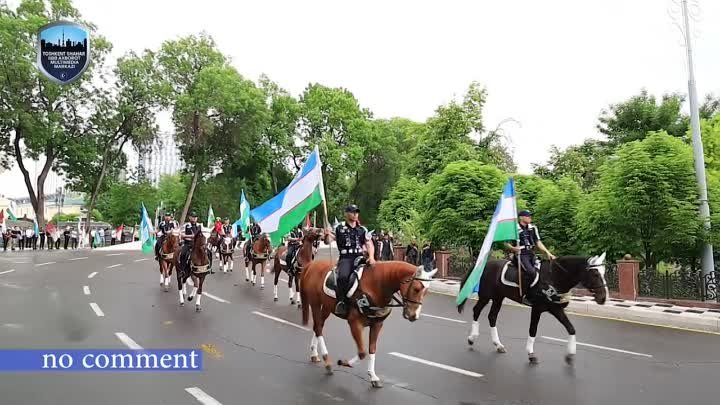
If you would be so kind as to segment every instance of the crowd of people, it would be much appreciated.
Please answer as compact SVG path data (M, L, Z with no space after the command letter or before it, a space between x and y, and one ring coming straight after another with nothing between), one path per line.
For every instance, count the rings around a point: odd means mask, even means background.
M121 241L122 235L122 231L116 231L109 228L102 229L100 227L92 229L89 236L84 235L82 230L79 230L77 226L66 226L64 230L49 224L37 232L31 227L19 227L21 226L8 227L0 239L1 246L3 251L43 250L76 249L88 246L91 248L101 247L109 244L113 245L117 242Z
M435 262L435 255L434 250L430 242L425 242L421 249L417 244L417 240L412 240L406 247L404 260L409 263L416 265L423 265L428 271L432 269ZM391 233L382 231L378 234L372 234L372 240L374 247L375 261L388 261L396 259L394 249L395 241Z

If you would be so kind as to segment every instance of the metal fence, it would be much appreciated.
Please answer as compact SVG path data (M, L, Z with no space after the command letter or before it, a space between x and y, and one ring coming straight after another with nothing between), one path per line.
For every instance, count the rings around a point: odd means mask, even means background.
M718 295L720 288L720 271L715 271L705 275L698 269L693 269L685 267L681 267L673 271L668 270L660 271L656 269L648 268L641 269L639 273L639 295L645 297L707 301L720 301L720 296Z
M448 261L448 278L462 278L467 272L471 270L476 261L466 254L465 255L459 254L454 253L449 256Z
M615 292L619 291L619 287L618 270L617 263L606 267L605 280L607 284L608 289Z

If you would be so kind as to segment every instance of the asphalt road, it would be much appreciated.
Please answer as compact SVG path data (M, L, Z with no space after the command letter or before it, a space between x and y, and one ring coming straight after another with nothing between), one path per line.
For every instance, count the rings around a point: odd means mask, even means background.
M565 330L550 316L542 317L535 349L541 364L529 366L525 349L529 310L505 305L498 321L500 336L509 353L497 354L491 344L485 314L481 318L481 334L472 349L467 343L471 310L458 316L450 296L428 295L421 320L411 324L396 311L388 320L380 338L376 369L386 386L380 390L369 387L365 361L350 369L337 369L333 376L326 376L321 366L309 362L310 331L300 328L300 311L288 303L287 286L281 282L278 303L272 301L272 279L268 274L264 291L245 282L242 263L236 259L234 273L209 275L204 288L218 300L203 296L203 312L195 313L194 302L180 308L175 283L169 293L160 289L156 262L138 252L80 251L0 253L0 346L4 348L128 348L116 334L124 334L144 348L201 348L204 352L204 371L196 373L4 373L0 378L0 404L88 404L271 404L554 404L718 404L720 373L720 336L617 321L570 315L577 329L578 351L575 366L564 364L565 343L552 339L566 339ZM326 325L326 340L332 359L352 357L356 351L345 322L333 317ZM89 305L94 302L102 317Z

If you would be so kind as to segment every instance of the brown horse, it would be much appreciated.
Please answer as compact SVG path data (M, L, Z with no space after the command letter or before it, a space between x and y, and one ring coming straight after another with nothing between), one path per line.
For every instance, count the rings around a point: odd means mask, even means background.
M422 301L428 290L429 283L437 270L426 272L422 266L417 267L406 262L394 261L386 261L366 267L351 301L360 296L369 304L365 313L360 312L357 305L352 305L346 318L357 347L357 355L348 361L338 360L338 366L352 367L354 363L365 358L366 354L362 336L364 328L370 326L368 370L372 386L378 388L383 385L375 372L375 358L378 337L384 321L390 314L391 306L403 307L403 317L411 322L416 321L420 316ZM307 267L302 277L300 289L302 301L302 312L303 324L307 325L309 321L309 310L312 309L313 323L313 334L310 346L312 362L319 362L318 348L324 361L327 373L332 375L332 367L323 335L323 329L326 320L334 310L337 300L326 291L325 282L334 265L331 261L312 261ZM392 300L398 304L391 304Z
M219 253L220 259L219 266L225 273L233 271L234 263L233 259L234 247L235 242L233 238L229 236L225 236L221 241L219 248Z
M296 259L292 269L289 268L288 258L286 254L288 249L286 246L282 246L277 249L273 262L274 280L274 301L278 302L278 283L281 272L286 272L288 276L288 283L290 304L294 305L296 300L299 309L301 305L300 294L300 279L303 270L314 258L318 241L323 234L323 230L318 228L312 228L305 232L301 245L296 252ZM295 291L292 290L293 280L295 281Z
M245 258L246 266L246 281L250 281L254 287L256 283L257 279L256 265L259 264L261 265L260 277L261 289L264 289L264 281L265 267L270 257L272 250L271 242L267 234L263 234L251 245L250 256ZM247 268L248 262L252 271L252 277L250 277L248 266Z
M597 304L604 305L609 294L604 276L605 270L605 253L599 256L588 257L582 256L562 256L550 261L543 262L535 282L537 286L550 285L562 296L567 298L561 302L551 302L538 294L532 299L531 316L528 339L526 345L530 364L539 363L534 351L534 344L540 317L543 312L550 312L566 329L568 333L566 363L573 364L576 351L576 342L575 329L565 313L571 289L579 284L593 292ZM488 317L492 342L497 352L505 354L506 350L501 342L496 325L498 315L505 298L521 303L517 280L517 266L506 260L489 260L481 277L477 302L473 309L473 321L467 343L472 345L479 334L478 318L484 307L492 300L492 304ZM465 284L471 272L470 270L461 281L461 288ZM465 301L458 306L458 312L462 312ZM529 281L523 280L525 286L529 285Z
M208 248L207 239L201 231L194 236L193 245L189 254L190 256L188 263L185 255L181 255L182 248L178 247L175 252L176 261L175 265L178 284L180 306L184 306L185 296L185 286L188 278L192 278L193 284L193 290L187 298L188 302L192 301L197 292L196 311L201 311L200 301L202 296L204 280L208 273L212 263L210 259L211 253Z
M172 274L172 271L175 266L175 253L179 246L179 240L178 231L174 230L166 235L160 249L160 256L159 265L161 276L160 280L161 289L163 286L166 293L169 289L169 285Z

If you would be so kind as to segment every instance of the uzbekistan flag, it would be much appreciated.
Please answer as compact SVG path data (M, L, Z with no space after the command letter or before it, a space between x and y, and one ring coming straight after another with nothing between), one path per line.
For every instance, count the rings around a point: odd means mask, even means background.
M301 169L290 184L276 196L251 211L252 216L260 226L263 232L269 234L273 247L279 246L282 242L282 238L305 219L306 215L325 200L324 189L321 168L321 161L317 145Z
M473 293L478 291L481 278L492 248L492 244L499 241L518 240L516 199L514 183L514 179L511 177L504 187L502 195L497 205L494 213L486 236L480 251L475 265L458 295L455 304L460 305L466 301Z
M144 254L154 254L155 236L152 227L152 222L149 217L146 209L143 202L141 203L142 207L141 218L140 233L141 249Z

